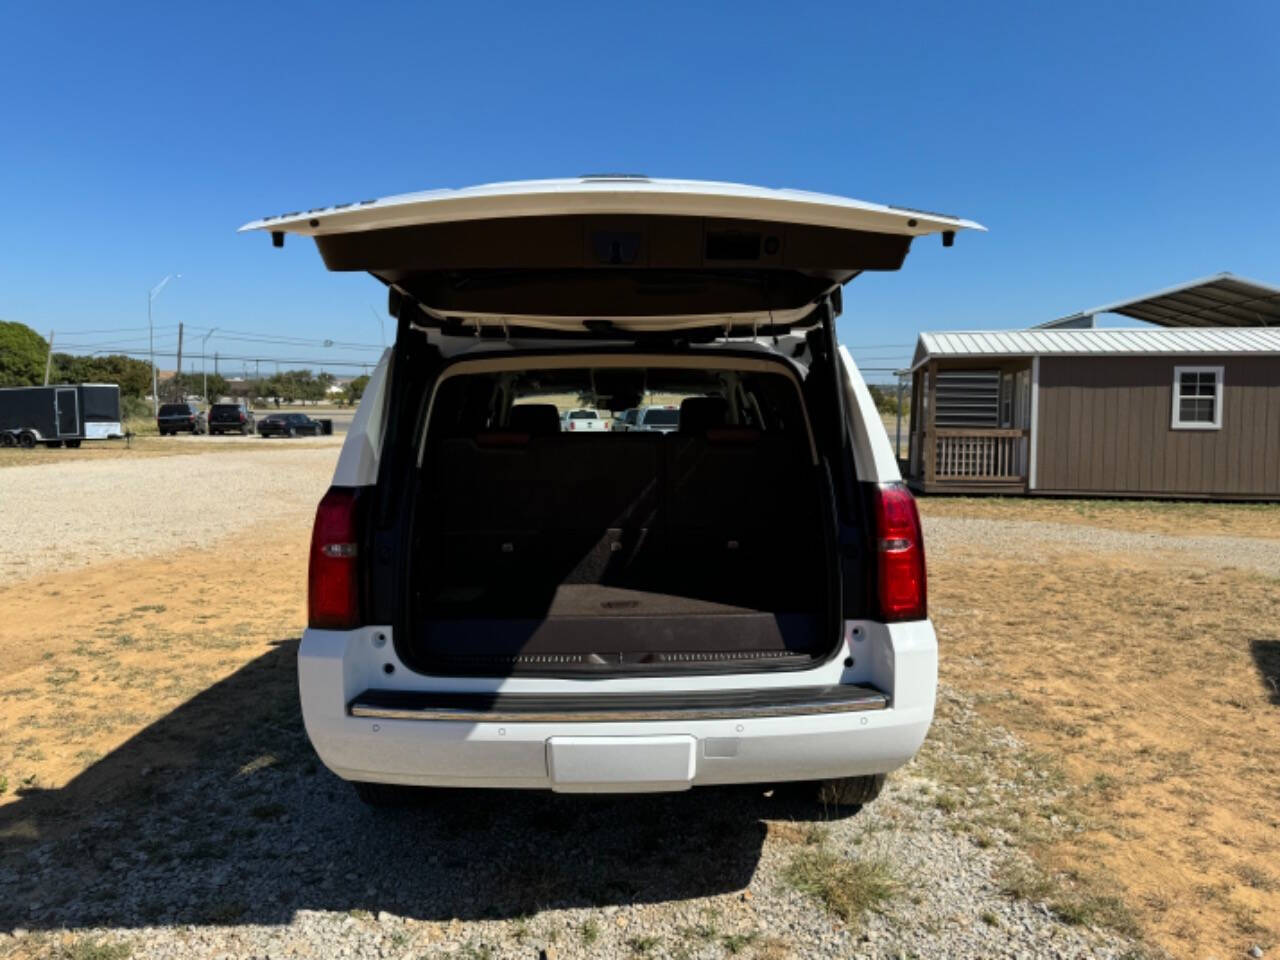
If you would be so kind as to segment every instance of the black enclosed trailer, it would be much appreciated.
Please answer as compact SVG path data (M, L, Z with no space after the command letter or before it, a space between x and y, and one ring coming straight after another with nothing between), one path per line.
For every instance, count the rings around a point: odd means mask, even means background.
M39 444L77 447L84 440L117 438L124 435L121 420L119 386L114 384L62 384L36 387L0 388L0 445L33 447Z

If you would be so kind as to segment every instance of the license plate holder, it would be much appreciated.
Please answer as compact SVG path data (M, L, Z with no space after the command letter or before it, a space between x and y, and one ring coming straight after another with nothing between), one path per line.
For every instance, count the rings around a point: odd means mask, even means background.
M696 770L696 737L684 735L612 737L570 736L548 738L546 747L548 772L553 790L561 792L655 792L685 790L691 787Z

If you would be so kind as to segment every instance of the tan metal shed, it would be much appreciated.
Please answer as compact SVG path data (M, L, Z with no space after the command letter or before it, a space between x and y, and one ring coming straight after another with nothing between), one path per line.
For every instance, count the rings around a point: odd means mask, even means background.
M1080 314L1031 330L921 334L912 365L912 399L906 476L922 492L1280 499L1280 325L1280 289L1221 275ZM1093 316L1103 311L1155 318L1165 326L1128 329L1093 328Z

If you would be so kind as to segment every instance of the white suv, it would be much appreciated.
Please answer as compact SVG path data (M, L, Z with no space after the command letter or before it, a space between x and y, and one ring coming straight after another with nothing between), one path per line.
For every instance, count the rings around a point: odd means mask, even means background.
M956 218L795 191L637 177L590 177L438 191L263 219L244 228L312 236L330 270L366 270L388 286L398 337L371 377L315 521L309 571L309 622L298 653L304 726L321 760L371 803L393 802L410 786L533 788L582 792L674 791L705 784L817 781L828 802L865 803L924 740L934 709L938 649L926 609L925 560L918 517L870 395L834 330L844 284L862 270L897 270L915 237L979 226ZM633 408L650 392L681 398L674 432L615 431L566 436L551 398L575 395L613 413Z

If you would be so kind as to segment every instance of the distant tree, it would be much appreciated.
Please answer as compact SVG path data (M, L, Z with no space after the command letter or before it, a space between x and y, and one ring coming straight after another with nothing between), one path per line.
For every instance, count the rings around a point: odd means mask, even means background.
M315 404L326 396L326 387L320 378L315 375L308 369L292 371L295 384L295 397L305 403L309 401Z
M200 385L201 391L204 395L207 402L214 403L224 396L229 395L230 385L227 379L219 374L209 374L207 380L207 390L204 389L204 376L198 376L197 381Z
M38 385L43 383L45 366L48 353L48 342L31 328L18 322L0 321L0 387Z
M51 382L68 383L111 383L119 386L123 397L148 395L150 391L150 366L145 362L122 355L82 356L63 353L53 353Z
M259 378L248 381L247 385L248 397L253 401L263 401L272 396L269 386L269 379Z
M876 405L878 411L884 414L894 414L898 413L897 385L868 384L868 390ZM906 414L909 404L909 391L904 389L903 404L903 413Z
M297 397L297 382L291 370L281 373L275 374L268 379L266 385L267 395L291 404Z
M368 375L362 375L352 379L344 388L344 397L347 402L354 405L360 401L366 388L370 379Z

